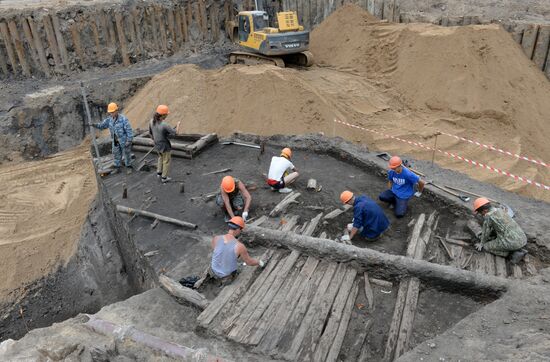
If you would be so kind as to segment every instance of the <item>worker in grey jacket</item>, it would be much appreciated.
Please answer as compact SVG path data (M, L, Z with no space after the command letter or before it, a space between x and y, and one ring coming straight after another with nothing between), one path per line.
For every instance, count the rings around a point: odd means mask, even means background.
M149 132L154 141L156 150L157 150L159 155L157 167L157 175L163 183L169 182L171 180L168 176L169 168L171 160L171 145L169 137L177 134L179 129L180 122L178 122L176 127L174 128L163 122L167 117L170 112L167 105L159 105L152 119L149 124Z

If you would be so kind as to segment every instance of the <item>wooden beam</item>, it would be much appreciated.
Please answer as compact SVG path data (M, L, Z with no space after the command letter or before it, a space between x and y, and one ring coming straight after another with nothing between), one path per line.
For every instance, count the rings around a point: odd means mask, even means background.
M23 74L29 77L31 76L30 68L26 58L25 51L16 25L14 21L10 20L8 24L9 29L13 42L15 45L15 49L21 66L23 70Z
M123 65L127 66L131 65L130 60L128 53L127 41L123 25L124 25L123 18L122 20L122 16L119 12L115 12L115 20L120 46L121 56L122 54Z
M158 29L160 36L160 41L162 48L163 52L166 53L168 52L167 40L167 36L166 31L164 24L164 19L163 8L159 6L155 6L155 13L157 17L157 23Z
M285 220L286 221L282 226L280 229L283 231L290 231L296 226L299 219L299 216L297 215L293 215L289 217L288 217L285 219L282 218L281 221Z
M13 48L7 24L3 22L0 22L0 32L2 35L10 63L11 63L12 71L14 74L18 74L17 63L14 49Z
M188 159L192 159L192 154L188 152L179 150L174 150L174 148L171 152L172 157L184 158ZM131 150L142 152L149 152L151 148L150 146L133 145Z
M2 49L0 46L0 68L4 74L4 75L8 76L9 75L7 63Z
M188 25L190 24L188 21L188 17L186 12L186 8L185 4L182 4L180 9L181 17L182 35L184 43L185 42L189 41L188 29Z
M58 46L60 53L61 59L66 68L69 69L69 59L66 46L61 29L59 21L57 14L52 16L52 22ZM79 44L81 53L83 53L81 44ZM79 32L81 30L77 28ZM76 43L75 46L76 48Z
M60 56L57 42L54 29L53 28L51 17L48 15L44 15L42 20L48 41L49 45L49 50L54 60L55 67L58 72L62 67L62 62Z
M206 9L205 2L204 0L198 0L198 8L199 8L201 23L200 21L201 30L203 35L203 39L206 40L208 35L208 22Z
M117 211L125 213L130 215L134 215L134 214L159 220L165 222L180 226L186 228L193 229L197 229L198 225L194 224L180 220L168 217L158 214L138 209L136 209L120 205L116 205Z
M173 296L180 302L188 303L197 307L202 310L206 309L209 305L209 301L200 293L190 288L184 287L179 283L172 279L164 275L159 275L159 281L162 288L171 295Z
M499 277L507 278L507 271L506 262L505 258L499 256L495 256L495 274Z
M291 204L296 203L298 202L296 201L295 201L301 194L297 192L292 192L286 196L283 200L276 205L269 215L270 217L274 217L280 214L286 210Z
M302 233L302 235L311 236L315 231L320 221L323 214L324 213L320 213L315 217L313 218Z
M183 26L182 23L181 8L177 5L174 11L175 11L175 23L176 21L175 29L176 41L178 48L182 46L185 40L183 36L182 29Z
M34 20L29 16L27 19L33 38L38 55L39 60L43 71L48 78L51 74L50 71L50 67L47 60L45 53L44 48L40 34L37 29Z
M193 4L190 2L188 2L186 10L187 20L187 27L188 29L192 27L193 21ZM189 38L186 39L190 40ZM201 26L199 25L198 25L199 27ZM195 18L196 20L196 15ZM187 34L189 34L188 32Z
M210 10L210 20L211 25L210 26L212 37L212 41L217 43L220 37L219 34L220 30L219 17L219 8L216 4L216 2L215 2L211 5Z
M159 50L161 49L161 45L159 41L158 29L157 27L156 12L155 7L150 7L146 9L146 14L148 14L150 23L151 23L151 28L152 42L153 44L152 49L155 50Z
M411 278L408 286L401 322L399 328L399 332L395 348L394 360L396 359L409 350L410 338L412 334L413 324L418 300L420 283L419 278Z
M368 308L371 313L374 309L374 293L369 280L368 273L365 272L363 275L364 277L364 282L365 296L367 300Z
M33 36L26 18L22 17L19 19L22 26L25 38L29 46L29 48L31 52L31 61L36 65L36 69L40 67L40 64L38 55L33 37Z
M90 20L90 26L92 30L93 40L94 38L95 50L96 56L99 58L101 54L101 46L99 34L99 30L96 22L97 18L94 17L94 18Z
M335 218L353 208L353 206L345 204L342 208L339 208L332 211L325 215L323 219L326 220L334 219Z
M400 283L395 304L392 319L389 330L383 359L385 361L393 361L394 357L395 349L398 337L406 299L408 289L409 279L403 279Z
M413 258L417 247L419 238L420 238L420 234L424 225L425 219L425 214L420 214L418 218L415 223L411 236L409 240L407 249L406 254L409 257Z
M69 28L75 50L75 51L77 55L80 60L80 65L82 69L86 69L87 61L84 51L82 47L80 35L79 23L75 22L69 26Z
M169 35L172 41L172 51L176 51L179 47L176 36L174 22L175 22L174 15L174 9L172 8L168 8L166 9L167 15L167 22Z
M131 11L133 24L132 26L134 27L136 36L137 44L137 46L139 50L139 55L143 56L145 52L144 50L143 41L142 26L140 22L140 12L137 7L133 7ZM142 19L143 23L145 23L145 12L143 12Z

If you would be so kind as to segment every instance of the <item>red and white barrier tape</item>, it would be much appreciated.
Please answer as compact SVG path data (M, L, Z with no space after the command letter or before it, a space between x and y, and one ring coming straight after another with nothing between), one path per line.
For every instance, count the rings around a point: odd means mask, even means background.
M515 175L506 171L466 158L456 154L427 146L421 143L407 140L394 136L383 133L382 132L355 125L350 124L346 122L335 119L334 122L350 127L373 133L402 142L428 150L435 151L446 155L453 158L458 159L478 167L486 169L494 172L499 174L507 176L519 181L541 188L545 190L550 190L550 186L537 182L521 176Z
M451 134L445 132L441 132L441 134L460 140L482 147L486 149L501 153L518 159L527 161L541 166L550 167L550 164L546 163L543 161L537 160L521 155L500 149L493 146L484 144L477 141L468 139L463 137Z

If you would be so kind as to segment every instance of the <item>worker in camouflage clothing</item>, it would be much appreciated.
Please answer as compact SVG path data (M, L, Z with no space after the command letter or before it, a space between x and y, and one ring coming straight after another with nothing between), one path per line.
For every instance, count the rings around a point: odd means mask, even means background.
M516 264L527 254L526 250L522 249L527 243L527 239L526 235L519 225L501 208L493 207L488 199L484 198L479 198L474 201L474 212L481 214L484 219L480 238L480 242L475 245L478 251L483 250L499 256L506 257L510 255L510 259L512 263Z
M132 169L131 152L133 133L130 123L126 117L118 112L118 107L116 103L109 103L107 111L110 116L100 123L91 124L92 126L98 129L104 129L109 128L112 139L112 151L114 160L115 172L119 172L121 164L122 155L124 155L125 161L125 166Z

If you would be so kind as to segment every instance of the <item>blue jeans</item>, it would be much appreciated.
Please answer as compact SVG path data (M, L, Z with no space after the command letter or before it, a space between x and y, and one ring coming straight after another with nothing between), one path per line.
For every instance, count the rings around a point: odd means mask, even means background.
M394 212L395 216L399 218L404 216L406 213L408 205L408 199L403 199L399 198L390 190L386 190L379 195L379 200L387 203L394 206Z

